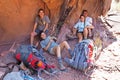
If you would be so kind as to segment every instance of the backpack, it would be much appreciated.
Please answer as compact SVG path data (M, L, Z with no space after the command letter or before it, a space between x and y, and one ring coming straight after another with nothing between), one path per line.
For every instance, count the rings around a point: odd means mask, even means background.
M29 45L19 45L21 46L17 48L15 54L17 54L15 55L20 54L20 61L22 61L25 65L27 67L31 68L30 64L28 63L31 63L27 61L27 60L30 54L31 56L31 54L36 57L31 57L33 58L37 58L43 62L45 64L47 64L46 60L42 54L44 53L42 52L41 52L34 48L34 50L37 52L33 52L33 48ZM32 58L31 60L33 60Z
M30 53L32 53L32 47L31 47L28 45L19 45L21 46L17 48L15 53L15 57L18 53L22 56L20 56L20 61L22 61L28 68L29 65L30 64L26 62Z
M72 67L79 70L84 71L89 67L91 62L90 58L92 57L93 53L93 46L92 42L93 44L92 40L88 39L81 41L80 43L76 44L74 50L73 49L73 54L72 59L66 58L65 57L65 62Z

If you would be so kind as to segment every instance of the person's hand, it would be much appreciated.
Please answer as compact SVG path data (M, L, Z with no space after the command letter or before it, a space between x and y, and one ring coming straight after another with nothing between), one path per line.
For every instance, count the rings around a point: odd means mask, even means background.
M50 42L53 42L53 39L50 39Z
M52 40L56 42L57 40L57 38L55 37L51 37Z

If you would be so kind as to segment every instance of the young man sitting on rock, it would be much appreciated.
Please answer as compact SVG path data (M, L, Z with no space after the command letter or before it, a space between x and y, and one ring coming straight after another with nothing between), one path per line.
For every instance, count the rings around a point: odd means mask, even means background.
M88 30L89 37L93 36L92 35L92 34L91 30L94 29L94 25L93 27L92 22L93 22L91 17L88 16L88 11L87 10L83 10L82 13L82 14L85 18L85 26L87 23L87 27L86 27Z

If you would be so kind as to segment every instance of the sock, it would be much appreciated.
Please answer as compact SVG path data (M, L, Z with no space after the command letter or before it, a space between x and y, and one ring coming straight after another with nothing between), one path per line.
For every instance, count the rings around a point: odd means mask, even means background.
M73 51L70 49L68 49L68 51L71 57L73 56Z
M31 46L32 48L36 48L36 45L35 47L32 43Z
M31 44L31 48L33 45L34 44Z
M84 40L88 39L86 38L88 37L84 37Z
M61 57L58 57L58 61L59 67L61 71L64 71L65 69L64 64L63 66Z
M58 57L58 63L62 63L62 61L61 57Z

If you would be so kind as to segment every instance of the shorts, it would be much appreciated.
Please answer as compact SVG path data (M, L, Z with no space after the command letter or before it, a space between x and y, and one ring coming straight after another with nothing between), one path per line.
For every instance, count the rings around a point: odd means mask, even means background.
M49 53L53 55L55 55L55 52L53 51L54 48L57 47L56 45L55 47L51 48L50 52ZM59 46L59 45L58 45Z
M40 32L44 31L42 30L37 29L34 31L38 34L40 34ZM46 29L45 34L48 34L48 30L47 31Z
M53 55L55 55L55 51L54 53L53 49L52 47L49 53Z
M77 29L77 33L83 33L83 31L78 31Z
M76 35L79 33L83 34L83 31L78 31L78 29Z
M44 30L35 29L35 32L38 34Z

